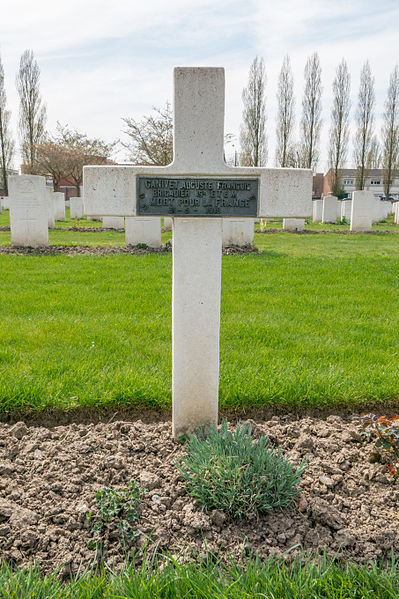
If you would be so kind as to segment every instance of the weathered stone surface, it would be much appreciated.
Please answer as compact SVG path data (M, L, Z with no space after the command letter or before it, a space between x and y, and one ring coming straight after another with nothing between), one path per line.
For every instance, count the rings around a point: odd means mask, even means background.
M54 212L54 216L55 220L61 221L65 221L65 194L62 192L54 192L53 194Z
M289 218L287 219L283 219L283 230L286 231L304 231L305 227L305 219L299 219Z
M81 197L74 197L70 198L70 218L73 219L79 219L83 218L83 201Z
M139 244L144 244L152 248L160 248L161 244L161 217L126 217L125 222L125 239L127 247L130 245L135 246Z
M44 177L32 175L17 175L9 177L10 209L11 243L15 246L28 246L35 247L48 245L48 197L46 192L45 181Z
M222 243L222 247L235 246L243 247L248 246L253 246L254 240L254 219L241 218L243 219L223 219Z
M352 194L350 231L357 232L370 231L372 228L372 223L375 211L376 200L372 192L366 191L354 191Z
M325 223L335 224L338 216L338 209L339 205L337 197L330 195L324 196L323 200L322 217L322 222Z

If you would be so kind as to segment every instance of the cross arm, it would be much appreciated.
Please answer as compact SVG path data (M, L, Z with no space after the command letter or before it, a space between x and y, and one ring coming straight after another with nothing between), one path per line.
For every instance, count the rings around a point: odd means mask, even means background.
M85 213L89 216L99 215L104 216L136 216L136 176L198 178L204 177L225 178L231 179L238 178L259 178L258 218L279 217L291 217L304 218L312 215L312 171L308 169L247 167L232 168L226 165L222 167L218 166L216 173L211 167L207 172L196 172L195 168L186 173L175 164L168 166L158 167L121 165L117 166L84 166L84 199Z

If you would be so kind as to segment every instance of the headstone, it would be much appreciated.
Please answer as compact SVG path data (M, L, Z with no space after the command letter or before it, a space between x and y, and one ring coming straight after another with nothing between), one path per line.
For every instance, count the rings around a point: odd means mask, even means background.
M222 247L234 246L243 247L253 247L254 241L254 219L230 219L224 218L222 225Z
M0 215L2 212L2 199L0 196Z
M107 229L111 229L120 230L125 228L125 222L123 217L108 217L106 216L102 218L102 227Z
M164 220L164 231L167 232L171 232L173 227L173 222L172 218L169 217L165 217Z
M81 197L71 197L70 200L70 218L73 219L79 219L83 218L83 201Z
M322 221L323 201L322 199L316 199L318 200L313 200L312 205L313 203L313 215L312 219L314 223L318 223Z
M48 228L54 229L55 225L55 221L54 198L54 194L53 189L48 186L46 186L45 190L45 194L47 203L48 217Z
M352 203L350 199L343 199L341 203L341 219L345 218L349 224L350 221L351 213L351 203Z
M222 228L222 218L236 218L305 217L311 214L312 171L303 169L270 169L258 167L228 167L224 161L224 68L182 68L175 68L174 123L174 163L165 167L133 166L84 166L85 208L87 215L100 214L115 216L167 216L173 218L172 332L172 407L173 434L175 439L197 427L217 423L218 411L219 349Z
M283 219L283 230L286 231L294 231L299 232L304 231L305 227L305 219L294 219L291 218L287 219Z
M375 211L375 198L372 192L366 191L353 191L352 196L351 216L350 231L354 232L371 231L373 215Z
M61 221L65 221L65 194L62 192L54 192L53 194L54 210L54 214L55 220Z
M2 199L2 209L5 210L9 210L10 207L9 196L4 196Z
M393 203L394 218L394 222L395 224L399 224L399 201L397 201Z
M323 196L322 219L322 223L327 224L327 223L331 224L335 224L337 219L338 211L338 201L337 197L331 195Z
M9 187L9 192L12 199L10 203L10 212L11 242L13 246L20 246L35 247L48 245L48 196L45 190L46 186L45 178L41 176L29 175L15 175L9 177L8 181Z
M126 245L136 246L139 244L144 244L152 248L161 248L161 218L147 217L125 217L125 237Z

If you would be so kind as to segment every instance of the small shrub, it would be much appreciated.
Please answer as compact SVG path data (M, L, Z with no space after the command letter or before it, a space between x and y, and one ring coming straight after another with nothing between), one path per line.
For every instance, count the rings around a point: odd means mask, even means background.
M348 225L350 224L346 218L345 215L344 217L336 219L336 224L339 225Z
M189 435L186 448L187 453L176 466L185 479L188 493L202 503L206 510L219 509L234 518L250 518L277 508L288 507L300 493L296 487L305 468L305 461L295 470L281 452L269 446L269 439L264 436L257 440L253 439L251 426L239 424L235 431L228 431L227 422L223 422L220 433L215 427L209 427L195 435Z
M139 517L137 509L140 502L140 495L145 491L139 488L137 484L133 481L128 483L128 488L119 491L108 488L103 488L96 493L96 500L97 510L95 514L89 513L87 516L88 521L93 524L89 532L93 537L88 543L89 549L95 549L104 545L104 541L110 537L119 536L122 544L131 543L137 535L132 525Z
M136 248L141 249L148 249L148 245L145 243L138 243L136 246Z
M377 417L374 413L370 413L361 416L362 425L364 430L363 434L369 438L376 437L375 446L379 449L385 450L390 456L394 455L394 463L390 460L387 466L388 472L393 476L398 476L399 446L399 415L396 415L389 419L385 416Z

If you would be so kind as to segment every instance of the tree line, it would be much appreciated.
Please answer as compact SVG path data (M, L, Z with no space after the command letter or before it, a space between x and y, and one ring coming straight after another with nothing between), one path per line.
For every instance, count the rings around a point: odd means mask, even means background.
M280 71L277 94L276 143L275 165L281 167L298 167L316 169L319 158L320 132L322 124L321 115L322 82L320 60L316 52L307 59L304 72L305 83L302 104L299 141L294 138L295 113L294 82L289 56L285 57ZM395 66L390 76L384 110L380 141L375 132L374 121L375 99L374 80L368 60L362 66L355 117L356 129L353 144L353 159L356 170L356 189L364 189L367 173L372 168L382 168L384 193L389 197L393 179L399 167L399 67ZM242 93L244 108L240 134L241 164L263 166L267 160L267 141L265 131L265 92L266 78L264 60L256 57L250 67L248 82ZM342 59L336 70L332 86L333 98L330 120L328 157L330 184L334 195L342 196L342 170L347 163L350 137L349 122L351 106L351 79L346 61Z
M19 136L23 164L22 168L25 173L51 175L55 186L66 176L73 180L78 192L82 181L83 164L108 164L116 142L109 144L100 139L91 139L85 134L58 123L54 135L46 131L46 107L41 97L39 85L40 72L32 51L26 50L21 57L16 83L20 100L19 115ZM315 52L307 59L304 71L304 90L302 101L299 139L295 139L295 112L294 79L289 56L285 56L279 75L277 97L275 166L316 169L319 160L322 105L322 81L319 55ZM375 131L374 115L375 107L375 80L367 60L362 67L355 114L356 129L353 141L353 160L356 167L356 189L363 189L368 171L372 168L382 168L385 195L389 197L392 182L399 165L399 67L395 66L390 76L385 104L380 140ZM266 127L266 70L263 58L255 57L249 69L248 81L242 92L243 110L240 131L240 149L233 162L246 166L266 166L268 158ZM121 144L128 152L129 159L136 164L151 165L167 165L173 160L173 117L171 107L167 101L165 108L154 108L153 113L138 120L128 117L123 118L124 130L130 140ZM349 123L351 108L351 78L346 61L342 59L336 70L332 86L333 101L331 106L328 157L330 184L334 194L340 196L342 192L342 171L348 159L350 138ZM7 109L3 67L0 58L0 164L4 190L7 195L7 172L11 164L15 147L9 128L10 113ZM232 141L232 134L227 134L226 141Z

